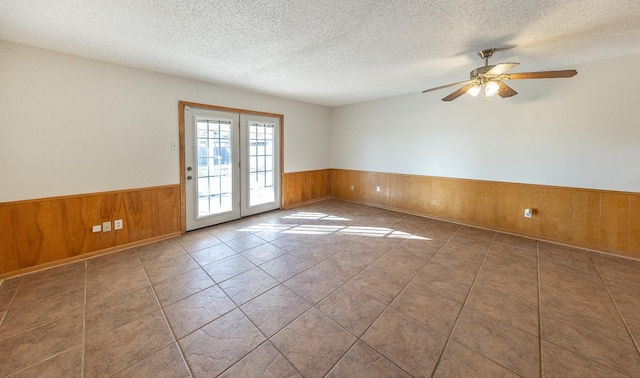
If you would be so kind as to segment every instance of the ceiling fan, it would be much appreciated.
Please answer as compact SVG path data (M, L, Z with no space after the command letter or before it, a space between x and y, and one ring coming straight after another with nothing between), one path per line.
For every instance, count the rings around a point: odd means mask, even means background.
M442 99L444 101L451 101L459 97L465 93L468 93L474 97L478 95L484 85L487 98L496 94L503 98L514 96L518 93L502 81L507 80L541 79L546 78L570 78L577 74L577 70L543 71L537 72L515 73L508 74L507 71L519 65L519 63L501 63L494 65L487 64L489 59L497 49L493 48L483 50L478 53L478 56L485 60L485 66L477 68L470 72L470 79L465 81L450 84L429 89L422 91L425 93L453 86L462 85L462 87Z

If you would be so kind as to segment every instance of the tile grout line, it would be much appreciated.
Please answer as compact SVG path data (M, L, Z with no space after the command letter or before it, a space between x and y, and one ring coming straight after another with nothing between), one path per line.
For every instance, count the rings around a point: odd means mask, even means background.
M239 253L234 251L236 255L231 255L221 259L212 262L208 264L202 265L195 260L189 253L189 255L199 266L199 268L203 270L206 275L214 282L215 286L219 286L221 290L220 284L224 282L234 278L244 273L257 267L257 265L248 259L247 259ZM239 256L245 259L255 266L239 273L233 275L220 281L216 280L203 266L208 266L222 261L236 256ZM176 277L174 276L168 278L163 281ZM198 268L192 269L194 270Z
M87 287L88 265L85 260L85 274L84 291L83 314L83 325L82 346L81 369L81 377L84 378L85 374L86 344L86 330L87 296Z
M379 257L373 261L369 264L365 264L368 266L359 272L330 293L319 301L308 310L305 313L309 312L312 307L319 311L330 320L339 327L356 338L356 339L342 355L333 365L325 375L330 373L345 357L354 346L360 341L366 345L383 358L401 371L405 373L410 376L412 375L409 373L375 349L373 348L363 340L362 341L362 336L367 333L367 332L371 327L391 306L396 298L402 294L407 287L415 278L427 265L440 250L448 243L451 237L442 245L438 251L433 254L425 264L407 283L400 292L398 292L385 308L371 323L362 333L360 336L356 336L337 322L330 316L319 310L316 306L330 295L344 286L348 283L352 281L355 277L363 271L372 266L377 261L381 259L396 248L405 241L409 239L406 238L392 247ZM355 240L349 239L356 242L353 244L360 244L361 239ZM378 299L371 297L371 298L380 302ZM347 249L349 247L345 247L343 250ZM293 320L296 320L304 314ZM304 298L300 297L301 298L306 301ZM299 295L294 292L294 294ZM364 294L368 296L365 292ZM281 329L278 333L282 331ZM289 324L293 323L293 321L290 323ZM287 327L285 326L283 329Z
M357 337L354 343L351 345L349 347L336 362L336 363L332 365L330 369L325 373L325 377L333 371L340 362L344 360L346 356L355 346L359 341L361 341L359 337ZM383 356L382 357L393 364L393 362L390 361ZM377 351L375 352L379 354ZM327 316L329 315L324 314ZM396 367L397 365L394 364Z
M265 338L266 339L254 348L249 351L230 366L221 372L220 374L222 374L233 367L233 366L246 357L255 350L264 344L268 341L270 341L270 338L266 336L244 312L236 302L231 299L227 293L220 287L220 283L224 282L246 272L246 271L243 272L231 277L219 282L216 281L207 271L203 269L201 264L194 260L204 272L215 284L208 288L201 290L196 293L190 295L187 298L197 294L212 287L217 286L228 299L234 304L234 308L224 313L212 320L206 323L194 330L181 337L184 338L190 335L212 323L235 310L239 310ZM166 322L173 335L180 353L188 367L191 374L193 376L192 370L190 365L183 353L182 349L179 343L172 326L166 317L164 313L164 309L160 303L155 292L155 288L151 284L154 294L163 313ZM225 259L226 258L231 257L237 255L241 256L241 252L238 252L224 242L220 241L222 242L216 245L222 244L233 250L235 254L209 263L212 264ZM282 283L272 277L266 272L265 273L270 277L274 279L279 284L268 290L264 292L266 293ZM248 269L251 270L255 268L259 268L259 266L247 259L249 261L254 265L254 268ZM279 353L293 366L289 360L278 350ZM184 298L173 303L176 303L186 298ZM184 250L190 256L192 254ZM219 240L215 235L211 235ZM265 241L267 245L270 242ZM178 243L183 249L183 251L184 247ZM294 366L294 370L298 371ZM247 300L243 305L248 302ZM204 266L209 265L208 263ZM197 252L196 250L192 252ZM273 343L271 343L274 347ZM265 293L260 294L261 295Z
M453 333L454 333L466 304L471 293L476 280L480 273L488 255L490 249L493 244L495 237L498 233L494 233L491 243L486 250L482 261L467 293L458 313L458 314L445 344L431 373L430 377L433 378L439 366L443 356L447 348L452 340ZM445 245L448 244L451 239L455 234L459 232L460 227L450 238ZM490 361L494 362L493 360L489 359ZM483 357L488 359L487 357L483 356Z
M275 280L280 284L282 284L286 287L291 290L288 286L284 285L285 282L311 269L320 264L326 260L339 253L340 253L348 248L353 244L338 251L328 256L299 272L288 278L283 281L281 281L274 277L269 273L265 270L260 267L267 263L276 259L284 256L289 255L296 257L301 257L296 255L291 255L291 253L309 244L306 244L273 259L256 266L259 268L265 273ZM327 296L344 285L344 283L330 293ZM301 299L308 303L308 301L300 296ZM316 305L312 305L313 308ZM322 298L323 300L326 296Z
M179 340L186 338L186 337L191 335L202 328L207 326L217 320L228 314L236 309L238 309L238 307L237 306L232 309L222 314L214 319L210 321L209 321L196 329L186 334L179 339L174 335L175 342L178 343ZM168 326L172 333L173 334L174 334L173 329L168 321L167 322ZM231 302L235 305L233 301Z
M540 320L539 329L541 364L541 370L543 365L542 356L542 340L558 348L580 357L600 366L606 369L611 370L626 376L627 375L607 365L602 364L602 363L580 353L571 350L566 347L555 342L550 341L542 339L541 324L541 304L540 293L539 296L539 312ZM626 322L621 315L615 302L612 295L610 293L608 287L602 278L594 261L588 250L587 252L594 267L607 292L611 300L626 328L627 328ZM629 329L626 329L629 335L637 350L639 346L635 343L635 339L632 337ZM539 280L539 287L541 287L541 283ZM574 274L572 273L564 272L567 274ZM596 254L600 252L595 251ZM640 350L638 350L639 355L640 354ZM539 260L539 253L538 258Z
M369 347L386 360L410 376L412 376L402 368L361 339L362 337L381 316L389 309L396 298L401 295L411 282L424 268L438 252L435 252L425 264L404 286L385 307L381 312L362 333L359 337L355 335L334 320L332 317L317 309L319 311L347 332L356 337L356 341L347 349L334 365L330 368L329 372L333 370L337 365L355 345L359 340ZM393 247L370 264L351 278L337 289L333 291L312 307L314 307L327 297L337 290L353 280L360 273L373 265L377 261L381 259L396 248L405 241L409 239L405 237L405 239ZM381 303L385 304L385 303L365 293L364 294ZM445 243L441 249L447 244Z
M53 354L45 358L27 366L17 371L12 372L9 376L12 376L16 374L27 370L39 364L43 363L63 354L69 351L78 347L78 345L72 347ZM20 277L20 282L15 289L16 290L12 297L6 310L2 318L0 318L0 326L6 317L13 302L18 293L18 289L22 286L24 280ZM83 340L81 344L82 349L81 366L82 370L81 373L81 377L84 377L84 312L83 314ZM86 282L86 261L85 263L85 284ZM85 303L86 301L86 284L85 286ZM44 326L44 325L34 327L37 328Z
M355 277L363 271L372 266L377 261L395 249L406 240L410 240L408 238L404 238L404 239L395 245L375 260L373 261L355 275L341 285L312 306L309 310L305 311L305 314L313 308L319 311L328 318L339 327L356 338L354 342L342 355L332 366L327 373L331 372L345 357L346 355L355 345L359 341L363 342L366 345L371 348L365 341L360 338L367 332L367 331L382 315L391 305L395 299L400 295L413 280L424 268L438 252L434 253L425 264L422 269L415 274L408 282L403 288L391 301L385 308L372 322L362 333L360 336L357 336L345 328L331 317L320 310L317 306L325 299L333 293L343 287L348 283L352 281ZM410 375L409 373L382 354L378 351L372 348L375 352L381 356L387 361L402 371ZM346 238L354 242L354 243L338 252L333 255L341 252L354 245L359 244L364 248L365 246L359 243L362 239L354 240L348 237ZM364 293L364 294L381 303L385 304L379 300ZM308 303L305 299L299 296L298 294L294 292L299 297L303 300ZM301 315L288 324L292 323L304 314ZM441 248L442 249L446 243L446 241ZM287 327L285 326L283 329Z
M537 284L538 306L538 340L539 346L538 350L539 354L539 377L542 377L543 367L542 339L541 315L542 311L541 296L541 291L540 268L540 261L539 244L537 241L536 246L536 256Z
M340 328L352 335L356 337L356 339L352 345L348 348L345 354L355 345L360 338L354 335L334 320L329 316L325 314L316 307L317 305L333 293L343 287L347 282L352 281L350 279L343 283L337 288L329 293L316 303L312 304L310 303L293 290L283 283L293 278L318 265L329 258L337 254L358 243L359 242L347 237L336 234L337 230L328 234L331 235L335 235L346 238L345 239L353 242L353 243L330 255L314 264L308 268L293 276L284 281L281 282L258 266L263 272L275 280L279 283L276 287L280 285L282 285L293 293L299 298L306 303L310 305L310 308L305 311L294 319L288 324L278 331L273 335L267 339L282 356L293 366L295 370L299 372L292 362L279 350L275 344L270 341L272 337L273 337L279 333L288 326L313 309L317 310ZM311 242L297 248L282 255L283 256L292 252L305 246L313 243ZM335 367L335 363L329 370L327 374ZM344 357L344 353L343 355L336 364ZM269 291L275 288L275 287L268 290ZM278 246L274 245L275 247L279 248ZM361 271L356 274L357 276ZM275 257L277 258L281 256ZM248 301L244 303L248 303ZM270 244L272 243L268 242Z
M181 338L184 338L192 334L198 330L210 324L224 316L237 309L239 310L246 316L244 313L240 308L240 306L236 304L236 302L231 299L227 293L220 286L220 284L203 269L204 272L214 283L215 284L207 288L200 290L199 291L179 300L167 305L166 307L170 306L176 303L180 302L180 301L193 296L204 291L213 287L218 286L218 287L223 293L231 302L235 307L228 311L219 315L219 316L212 320L206 323L194 330L188 333ZM177 338L171 325L165 316L165 319L177 343ZM283 284L279 281L272 277L266 272L264 273L268 275L275 280L279 284L272 288L259 295L261 295L271 290L281 284ZM234 276L224 280L225 281L220 281L220 283L224 282L235 277L236 277L241 274L246 272L248 271L246 271ZM160 307L162 310L164 316L164 308L161 304ZM210 263L211 264L224 259L221 259ZM153 289L155 295L155 288L151 285ZM256 328L261 332L262 332L257 326ZM246 302L241 305L243 305L250 301L246 301ZM163 282L167 280L171 278L167 279L160 282ZM239 253L234 251L235 253L239 255ZM257 347L253 349L252 350L252 351L256 349ZM156 300L158 300L156 294ZM180 350L180 351L182 355L182 350ZM246 357L246 355L242 357L242 358ZM253 268L252 268L248 270L255 269ZM255 297L251 299L251 300L256 298ZM256 264L252 262L254 265ZM259 268L259 266L255 267ZM186 363L186 359L185 357L185 361ZM221 243L224 244L224 242Z
M538 324L538 331L540 362L540 369L542 369L542 346L541 342L542 338L541 327L541 315L540 296L539 292L540 288L540 282L538 278L538 315L539 319ZM538 274L539 276L539 268L540 270L539 263L539 247L538 245L541 240L537 240L537 244L536 249ZM640 348L635 339L631 336L631 338L640 354ZM603 365L590 359L589 360L595 363L606 368L610 368ZM602 252L596 251L592 251L596 253L600 253ZM609 294L613 301L613 296L609 293ZM630 330L628 328L629 335L631 335ZM566 348L559 346L559 347L566 350ZM627 327L626 320L625 322L625 327ZM582 358L587 358L581 355L580 355ZM609 291L609 287L605 285ZM620 257L619 255L614 257ZM540 371L540 377L542 374ZM618 309L616 304L616 309ZM624 322L624 317L623 320Z
M188 370L191 377L195 377L194 376L192 369L184 355L184 354L173 329L170 324L166 316L164 309L159 301L154 285L153 285L150 280L146 269L136 249L135 253L138 261L142 267L144 272L157 304L160 309L161 313L166 324L170 331L173 338L173 342L176 346L182 359ZM155 354L161 350L172 344L168 344L163 346L149 355L140 360L135 362L137 363ZM123 371L136 364L134 364L121 371ZM185 249L181 246L180 247L184 249ZM117 374L121 372L115 373Z
M11 373L7 376L5 377L15 377L16 374L21 373L25 371L34 367L35 366L51 360L72 350L79 347L80 346L75 346L70 348L54 354L43 359L37 362L27 366L17 371L15 371Z
M239 362L268 341L278 352L293 368L298 374L303 375L288 358L278 349L277 345L270 341L271 339L297 320L313 309L315 309L328 318L340 328L350 334L351 333L330 317L315 307L316 305L347 283L345 282L315 304L310 303L293 290L283 283L299 275L312 268L331 257L345 250L358 242L354 242L354 243L321 260L304 270L282 282L277 279L254 263L253 264L268 276L275 280L278 284L257 296L245 302L241 305L236 305L236 307L254 326L265 338L265 340L247 353L222 372L222 374L232 368ZM281 285L290 291L304 302L310 305L311 307L296 317L270 337L267 337L265 333L261 330L241 308L241 306L262 295L274 289ZM289 254L294 251L308 245L313 244L313 242L310 242L273 259ZM356 339L352 345L347 349L347 352L356 344L360 337L356 337ZM335 363L328 372L332 370L335 365ZM267 244L271 244L272 242L266 241ZM236 252L237 254L241 254L241 252ZM343 355L338 361L338 362L342 359ZM231 302L235 303L231 298ZM333 232L329 234L336 234ZM228 296L223 290L224 294Z
M142 260L141 261L138 255L139 260L154 294L158 303L159 307L164 310L165 307L168 307L184 299L197 294L210 288L218 285L202 267L203 266L193 258L190 253L186 251L180 243L176 242L176 244L182 248L188 256L192 258L197 265L198 263L198 267L176 275L164 279L153 284L150 280L146 272L146 268ZM168 303L163 306L159 301L159 299L155 290L155 285L164 284L168 281L180 275L193 272L198 269L202 269L205 275L211 279L213 283L213 285L197 291L186 297L173 301L175 302ZM202 249L210 248L206 247ZM197 250L196 252L201 250Z
M283 254L277 256L261 262L258 264L254 262L245 256L244 255L242 256L248 259L248 260L252 262L257 266L259 267L259 266L267 263L276 259L289 253L283 249L274 244L273 245L273 241L268 241L270 242L265 243L284 252ZM252 250L253 249L260 247L261 246L259 246L242 252L241 254Z
M273 342L271 342L271 338L279 333L288 326L313 309L315 309L325 316L336 325L343 330L348 333L354 336L356 339L353 344L349 346L345 352L338 360L329 370L327 374L335 368L335 367L353 347L357 342L361 340L359 336L354 335L349 331L342 326L329 316L325 314L316 307L321 301L325 299L330 295L341 288L353 279L353 277L340 285L339 287L329 293L319 301L315 304L311 304L297 293L287 286L283 284L290 279L295 277L314 267L319 264L331 257L341 252L354 245L360 243L349 238L346 239L354 243L348 246L347 246L327 257L319 261L308 268L282 282L275 278L258 266L262 271L270 277L277 281L279 283L275 287L265 291L265 293L280 285L282 285L293 293L299 298L303 301L311 306L311 307L295 318L285 326L270 337L268 337L265 341L269 341L274 348L281 354L286 361L290 363L293 368L299 373L300 373L293 363L281 352ZM378 260L402 243L402 241L388 251L370 264L367 267L371 266L374 262ZM231 366L224 371L226 371L232 368L236 363L244 358L249 354L259 347L259 346L252 350ZM255 323L243 312L239 305L237 307L248 319L255 327ZM293 250L299 249L305 246L314 243L310 242ZM397 365L383 356L385 359L394 365L397 366ZM266 338L266 335L256 326L256 327ZM284 253L285 255L290 253L292 251ZM335 234L335 231L329 234ZM356 274L357 276L361 271ZM264 344L263 341L260 345ZM399 367L402 371L405 371ZM383 314L381 313L378 317ZM345 236L337 235L343 237ZM365 267L362 271L366 269ZM249 302L248 300L245 304ZM364 333L362 334L366 333L366 329ZM380 353L376 351L376 353Z
M616 310L624 325L628 335L631 339L631 340L635 347L640 356L640 347L634 337L629 327L625 318L623 317L618 305L610 291L609 287L604 280L600 271L597 265L589 253L589 257L597 272L599 277L606 289L610 299L616 309Z
M238 306L237 308L265 338L265 340L257 346L249 351L239 359L222 372L219 374L222 374L227 371L234 367L238 362L245 358L254 351L266 343L269 342L276 350L291 366L294 370L302 376L302 374L295 366L277 347L272 341L271 343L271 338L278 334L281 331L289 325L284 327L278 331L273 335L271 337L267 337L265 333L258 327L244 311ZM305 314L310 311L314 307L311 307L294 319L288 324L292 323ZM274 288L267 290L269 291Z
M0 319L0 325L2 325L13 304L14 301L22 285L24 280L23 278L24 277L20 278L20 282L16 288L15 287L15 291L12 296L3 315Z

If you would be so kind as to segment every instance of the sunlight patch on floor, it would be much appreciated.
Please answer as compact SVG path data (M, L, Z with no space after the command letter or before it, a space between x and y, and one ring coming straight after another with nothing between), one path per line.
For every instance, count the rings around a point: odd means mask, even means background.
M386 227L333 225L316 225L294 224L262 223L241 229L238 231L263 232L278 232L286 234L321 235L328 235L334 233L346 236L351 235L380 238L384 237L417 240L433 240L426 237L420 236ZM350 219L337 216L325 213L315 212L299 212L282 218L285 219L318 220L346 221L350 221Z

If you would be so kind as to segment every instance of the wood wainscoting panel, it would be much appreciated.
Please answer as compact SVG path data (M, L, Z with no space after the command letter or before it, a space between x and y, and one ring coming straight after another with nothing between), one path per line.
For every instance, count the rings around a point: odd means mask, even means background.
M494 195L496 199L498 211L498 216L496 220L496 228L502 228L516 231L521 230L524 228L534 229L538 229L535 224L522 223L523 212L528 204L523 207L522 200L522 190L521 186L511 183L506 183L500 182L496 184ZM538 223L539 219L536 219L536 223ZM522 212L518 210L522 208ZM537 211L539 209L533 209Z
M283 175L282 194L283 200L282 207L286 209L292 207L306 203L329 197L331 190L331 173L329 169L318 170L286 173Z
M640 256L640 195L631 195L630 198L629 226L629 254L636 256Z
M378 197L378 199L383 206L390 208L397 208L393 206L395 201L394 197L398 197L399 195L397 191L402 189L397 187L396 183L396 179L399 175L391 173L384 173L382 181L383 183L381 187L381 196Z
M548 239L555 240L572 240L574 231L575 190L571 189L537 186L539 208L545 210L539 214L541 219L540 226L541 227L540 234ZM530 185L527 187L536 187Z
M419 176L409 175L404 177L404 184L406 195L403 209L407 210L412 209L421 209L422 205L420 201L420 180Z
M430 196L429 200L431 212L432 215L441 218L445 218L446 211L445 207L446 207L445 197L446 193L446 187L445 178L431 177L429 181L430 191Z
M462 214L462 219L466 222L471 222L475 220L493 227L497 227L498 213L497 201L494 193L495 187L494 183L486 182L462 181L460 194L461 198Z
M606 252L640 258L640 194L587 189L463 179L337 169L331 169L331 196L338 198L467 224L500 231ZM533 217L529 219L524 217L525 208L533 209ZM375 191L378 184L381 188L380 192ZM350 190L350 185L354 185L354 190Z
M353 199L349 187L350 184L348 174L350 173L346 170L336 169L331 171L331 177L330 182L331 190L331 194L335 197L343 199L351 200Z
M574 228L573 237L570 243L577 246L599 246L600 203L600 195L597 191L585 190L576 190L574 202Z
M366 194L365 193L364 201L368 203L373 203L384 207L384 202L387 197L386 193L388 192L387 174L378 172L367 172L355 171L363 177L362 183L365 187L363 188ZM376 190L379 185L380 187L380 191Z
M104 250L166 235L173 234L180 231L180 185L167 186L99 193L13 202L0 204L0 274L6 273L80 256L88 253ZM100 224L111 221L112 230L108 232L92 233L92 226ZM113 222L117 219L123 219L123 229L115 230Z
M446 205L445 208L445 213L444 217L450 219L459 219L464 220L463 202L462 191L462 180L446 179L443 181L444 185L443 188L445 192L445 196L444 201Z
M548 229L547 225L549 221L549 214L545 211L540 211L543 204L541 189L540 187L528 185L516 185L510 184L509 187L514 191L515 195L519 197L517 201L512 202L508 201L503 201L503 206L505 206L504 213L508 214L509 224L513 224L514 229L519 233L526 234L537 234L542 235ZM534 216L531 218L524 218L524 209L532 209ZM498 224L498 227L502 227L502 224Z
M151 202L154 206L152 208L152 222L153 236L165 235L174 233L180 231L181 218L180 211L180 203L181 189L179 186L151 191Z
M600 247L607 250L614 250L627 253L629 244L629 225L630 195L615 193L600 193L600 200L601 213L600 224Z

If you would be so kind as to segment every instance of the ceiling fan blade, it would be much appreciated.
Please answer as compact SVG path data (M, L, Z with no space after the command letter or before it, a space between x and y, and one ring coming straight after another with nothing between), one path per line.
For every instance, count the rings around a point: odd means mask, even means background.
M476 85L475 81L472 82L464 86L447 96L443 98L442 97L442 101L451 101L459 97L467 92L468 90Z
M449 84L437 87L424 90L422 93L425 93L441 89L453 86L461 85L462 84L466 84L473 81L474 82L476 81L474 80L465 80L465 81Z
M497 81L498 85L499 83L499 88L497 93L500 97L505 98L513 96L517 94L517 92L507 85L501 81Z
M531 72L519 73L505 74L500 77L500 79L505 80L513 80L532 79L555 78L569 78L575 76L578 72L575 70L562 70L560 71L549 71Z
M499 63L485 73L485 75L498 75L502 74L520 64L518 63Z

